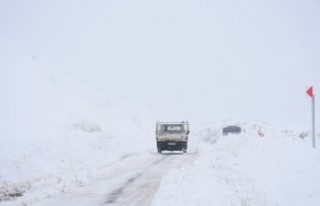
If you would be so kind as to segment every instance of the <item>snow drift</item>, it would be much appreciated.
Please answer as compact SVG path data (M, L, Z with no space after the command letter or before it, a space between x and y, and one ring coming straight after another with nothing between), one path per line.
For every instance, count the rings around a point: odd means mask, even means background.
M53 73L37 51L19 40L13 38L4 31L0 31L0 53L1 57L0 66L0 92L1 96L0 109L0 200L1 204L10 204L6 201L17 196L23 196L17 201L31 203L44 195L49 196L84 183L94 176L97 168L115 161L131 153L136 153L153 148L153 139L148 136L153 129L154 120L144 109L133 106L129 106L120 101L110 100L105 96L79 85L71 80Z
M226 122L203 125L197 134L200 141L199 152L199 158L195 161L194 165L188 165L178 169L171 170L167 176L163 178L159 189L154 198L152 206L165 205L181 205L185 206L190 205L217 205L224 206L237 205L241 206L248 205L267 205L271 206L280 205L309 205L315 206L319 204L320 198L318 192L320 188L319 184L320 180L319 170L320 156L319 150L315 150L311 148L310 136L303 139L299 137L300 132L293 130L273 128L267 125L235 122L242 127L243 131L241 135L234 135L222 136L222 130L223 126L236 124L233 122ZM263 138L258 134L258 130L262 131L264 135Z

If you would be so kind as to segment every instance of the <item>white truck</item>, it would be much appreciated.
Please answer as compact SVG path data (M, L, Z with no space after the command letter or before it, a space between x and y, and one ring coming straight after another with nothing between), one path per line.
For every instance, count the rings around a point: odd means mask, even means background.
M182 151L185 153L187 152L188 140L189 129L189 125L188 122L182 122L157 122L156 125L156 137L158 154L165 150L170 151L176 151L174 150Z

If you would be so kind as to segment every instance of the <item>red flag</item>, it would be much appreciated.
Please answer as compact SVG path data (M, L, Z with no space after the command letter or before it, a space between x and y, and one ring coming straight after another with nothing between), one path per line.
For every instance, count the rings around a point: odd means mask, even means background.
M260 137L264 137L264 133L260 130L262 129L258 129L258 134Z
M313 87L311 87L305 92L311 97L313 97Z

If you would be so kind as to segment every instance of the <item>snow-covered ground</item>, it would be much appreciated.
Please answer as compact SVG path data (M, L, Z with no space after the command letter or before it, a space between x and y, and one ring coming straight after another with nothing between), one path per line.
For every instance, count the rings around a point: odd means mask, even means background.
M0 205L70 205L97 205L102 204L125 205L222 205L266 205L270 206L281 205L300 205L317 206L320 201L320 152L311 148L310 134L299 129L276 128L263 124L245 123L228 121L203 125L199 128L193 127L191 119L190 154L158 155L155 150L154 129L155 119L145 110L137 106L133 106L97 93L53 72L40 54L28 45L13 38L5 32L0 31L0 97ZM221 128L231 124L237 124L244 129L241 135L221 136ZM258 136L258 130L265 136Z
M101 166L111 164L118 161L131 154L136 154L154 149L154 142L150 135L154 130L154 119L144 109L115 100L111 100L107 97L97 93L53 72L43 59L35 58L32 54L36 53L32 47L20 42L1 29L0 36L0 92L1 96L0 111L0 205L29 205L39 200L82 185L88 182L94 177ZM13 200L14 196L23 196Z
M179 153L165 153L161 155L151 152L141 154L136 154L128 156L115 164L107 165L99 169L99 175L88 184L63 193L52 198L45 199L34 206L52 206L59 205L63 206L76 205L83 206L90 205L94 206L105 205L147 206L151 204L152 200L162 178L173 168L179 168L185 165L191 164L197 156L195 152L187 154Z
M187 165L178 169L172 169L169 173L162 181L153 201L153 206L164 205L184 206L189 205L224 205L228 206L233 205L245 206L250 205L267 205L271 206L282 205L310 205L314 206L319 205L320 199L319 190L320 192L320 152L311 148L310 135L303 140L299 137L302 132L283 129L274 128L267 125L260 125L248 123L236 123L246 131L239 135L234 135L222 136L221 127L235 123L230 121L203 125L198 132L198 138L203 141L199 143L199 154L198 158L193 165ZM259 129L264 134L262 138L258 133Z

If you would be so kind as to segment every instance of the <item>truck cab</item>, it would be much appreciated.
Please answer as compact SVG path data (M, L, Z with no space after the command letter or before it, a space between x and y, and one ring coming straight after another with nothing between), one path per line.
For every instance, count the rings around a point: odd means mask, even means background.
M157 149L159 154L163 151L182 151L185 153L187 152L188 140L189 129L189 125L188 122L182 122L157 122L156 125L156 133Z

